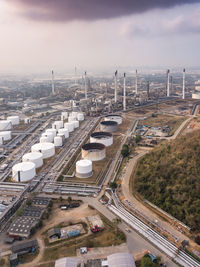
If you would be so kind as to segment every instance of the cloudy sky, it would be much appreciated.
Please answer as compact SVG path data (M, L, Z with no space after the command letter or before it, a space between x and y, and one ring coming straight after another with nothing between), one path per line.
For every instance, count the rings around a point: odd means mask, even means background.
M166 66L170 67L179 66L200 66L200 0L104 0L0 0L0 71L22 71L35 72L53 68L61 71L73 69L75 65L79 68L100 70L126 66Z

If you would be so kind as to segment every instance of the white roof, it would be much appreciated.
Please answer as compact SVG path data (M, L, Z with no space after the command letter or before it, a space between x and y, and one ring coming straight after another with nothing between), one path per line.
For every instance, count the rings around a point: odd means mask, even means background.
M87 166L91 166L92 165L92 161L91 160L83 159L84 160L80 160L75 163L79 166L85 166L83 167Z
M35 163L31 162L20 162L22 163L15 164L13 167L14 170L17 171L27 171L31 169L34 169L35 167Z
M108 267L114 267L112 266L119 267L134 267L136 266L135 263L134 259L132 255L128 253L117 253L113 254L107 257L108 263Z
M34 159L32 160L40 158L44 155L42 153L38 152L31 152L26 154L25 155L24 153L23 158Z
M55 267L77 267L78 263L78 260L73 258L66 257L64 258L63 258L56 260L55 265Z
M32 146L32 148L39 150L44 150L49 149L54 147L54 144L52 143L47 142L45 143L37 143Z

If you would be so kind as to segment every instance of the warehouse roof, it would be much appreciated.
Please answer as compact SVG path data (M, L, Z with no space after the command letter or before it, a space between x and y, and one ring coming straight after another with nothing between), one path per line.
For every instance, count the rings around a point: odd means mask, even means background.
M48 206L50 199L48 198L40 197L36 197L34 198L33 198L32 202L34 205L43 206Z
M66 257L64 258L63 258L56 260L55 265L55 267L77 267L78 263L78 260L73 258Z
M23 216L36 217L40 217L42 214L43 210L39 207L29 206L31 207L28 207L24 208Z
M12 236L18 236L29 237L30 233L30 231L35 225L38 221L38 219L33 217L19 216L21 217L17 217L11 225L8 230L9 235Z
M117 253L113 254L107 257L108 263L108 267L114 267L112 266L119 267L134 267L136 266L135 263L134 259L132 255L128 253Z
M36 239L32 240L21 242L12 246L11 249L13 253L17 253L30 248L34 247L38 247L38 243Z

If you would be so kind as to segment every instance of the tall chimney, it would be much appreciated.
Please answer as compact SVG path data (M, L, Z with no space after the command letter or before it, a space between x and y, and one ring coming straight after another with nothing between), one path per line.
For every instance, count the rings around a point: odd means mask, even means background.
M185 99L185 67L183 70L183 87L182 92L183 90L182 94L183 92L182 99Z
M126 73L124 73L124 84L123 97L123 110L126 111Z
M168 68L167 73L167 97L171 96L170 95L170 71Z
M118 88L117 89L118 85L117 79L118 77L117 78L118 74L117 76L118 73L116 69L115 76L115 91L114 100L116 104L117 100L117 90Z
M85 100L87 100L87 72L85 70Z
M148 101L150 97L150 83L151 82L147 81L147 97Z
M76 86L77 82L77 68L75 66L75 80L74 81Z
M135 94L138 94L138 73L136 68L136 74L135 87Z
M52 95L55 95L55 91L54 80L54 71L52 69Z

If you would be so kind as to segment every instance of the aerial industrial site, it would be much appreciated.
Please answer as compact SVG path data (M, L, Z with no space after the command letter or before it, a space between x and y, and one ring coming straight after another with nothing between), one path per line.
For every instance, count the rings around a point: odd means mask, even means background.
M136 70L134 76L116 72L110 77L96 77L86 73L82 77L76 71L70 78L56 77L53 70L48 80L44 79L39 82L33 78L18 80L4 77L0 81L1 92L0 149L0 193L1 259L2 265L43 266L117 266L115 262L130 262L130 266L137 266L146 256L155 264L166 266L199 266L198 260L200 248L194 240L191 227L160 207L134 193L134 177L137 161L157 147L199 128L197 121L199 116L199 75L192 73L173 73L173 84L169 76L170 72L142 74Z

